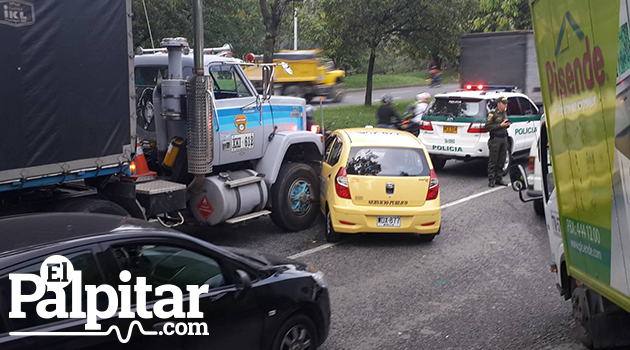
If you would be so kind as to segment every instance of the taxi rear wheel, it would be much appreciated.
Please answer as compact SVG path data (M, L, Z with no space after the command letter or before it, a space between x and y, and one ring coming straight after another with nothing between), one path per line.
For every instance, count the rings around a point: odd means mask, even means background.
M329 210L327 210L326 215L326 224L325 235L326 241L330 243L339 242L341 239L341 233L335 231L332 222L331 215Z

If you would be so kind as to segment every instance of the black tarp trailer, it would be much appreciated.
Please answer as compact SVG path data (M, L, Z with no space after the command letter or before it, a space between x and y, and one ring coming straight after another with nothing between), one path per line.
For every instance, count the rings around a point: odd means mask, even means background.
M533 35L533 31L507 31L501 32L478 33L462 35L461 40L460 71L462 87L470 84L474 86L479 84L488 85L505 85L514 86L531 98L533 102L540 106L542 105L542 99L537 61Z
M0 9L0 42L2 46L0 53L0 195L1 215L18 212L30 203L41 203L43 198L50 200L61 193L71 197L96 194L94 188L82 187L83 182L95 183L126 171L136 151L136 111L135 100L131 0L100 0L96 1L70 0L57 1L49 0L1 0ZM122 203L136 204L136 184L111 183L109 192L102 185L98 194L103 204L107 199ZM50 206L39 205L26 210L50 210ZM144 216L143 212L124 207L135 216ZM19 204L21 209L15 209L15 203Z

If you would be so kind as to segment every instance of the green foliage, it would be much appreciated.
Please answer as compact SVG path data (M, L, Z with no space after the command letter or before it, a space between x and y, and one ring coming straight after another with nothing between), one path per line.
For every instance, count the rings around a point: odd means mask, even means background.
M373 88L383 87L428 84L426 80L429 76L428 71L424 70L420 71L397 74L377 74L373 75ZM365 88L367 79L366 74L357 74L355 75L347 76L343 81L344 87L348 89L355 88ZM453 70L442 71L442 83L444 84L458 80L458 72Z
M476 18L472 21L474 32L485 32L532 29L532 24L530 8L527 0L480 0L479 5L479 13Z
M376 110L380 104L367 107L360 105L325 108L324 109L324 117L325 125L332 123L331 130L355 127L364 127L367 125L377 126L377 121ZM395 101L391 104L400 117L406 111L409 104L413 102L413 100L406 100L404 101ZM315 122L319 124L320 116L319 108L315 113Z
M241 57L248 52L257 52L261 50L265 34L265 29L262 22L258 1L252 0L210 1L204 0L204 47L217 47L227 43L233 45L235 56ZM181 36L188 38L191 46L193 42L192 35L192 0L145 0L146 6L155 46L159 49L161 38ZM142 0L133 0L133 27L134 45L148 48L152 47Z

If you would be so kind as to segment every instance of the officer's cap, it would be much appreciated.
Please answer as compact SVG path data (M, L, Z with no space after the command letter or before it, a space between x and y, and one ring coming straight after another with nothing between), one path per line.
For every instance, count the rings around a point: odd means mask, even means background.
M501 97L497 99L497 102L501 102L505 104L509 103L508 102L508 99L505 97Z

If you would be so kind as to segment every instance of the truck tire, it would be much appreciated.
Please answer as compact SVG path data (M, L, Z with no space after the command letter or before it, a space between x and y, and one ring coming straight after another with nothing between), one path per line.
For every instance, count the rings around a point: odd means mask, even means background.
M279 227L287 231L299 231L310 227L316 219L318 212L318 208L316 203L319 199L319 190L318 179L313 168L308 165L301 163L285 163L280 169L278 178L271 188L272 220Z
M119 216L129 216L128 212L118 204L108 201L100 199L84 198L78 199L68 200L57 205L52 208L54 212L67 212L90 213L109 214Z
M308 316L301 314L297 314L290 317L279 327L272 344L271 350L310 349L308 350L313 350L317 349L317 344L319 343L318 336L314 323Z
M576 287L572 292L571 299L573 311L574 325L575 334L582 343L589 348L593 349L593 318L591 314L591 309L588 298L586 288L582 287Z
M292 85L285 87L282 94L286 96L303 97L304 97L304 92L302 88L300 86L296 85Z
M438 171L443 169L447 160L447 159L435 157L432 157L431 159L434 169L434 170L438 170Z
M539 216L543 216L543 218L545 214L544 211L544 204L542 200L535 200L533 203L535 213Z

